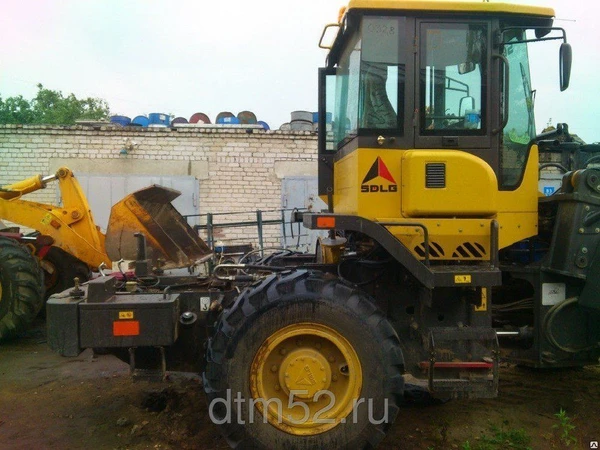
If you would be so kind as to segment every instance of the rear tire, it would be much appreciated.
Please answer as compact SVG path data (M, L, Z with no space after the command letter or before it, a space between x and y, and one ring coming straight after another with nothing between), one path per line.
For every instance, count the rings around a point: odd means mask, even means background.
M42 308L44 303L44 278L36 258L23 246L10 238L0 238L0 340L13 337L23 330L36 316Z
M209 413L233 448L329 449L359 449L374 448L383 438L397 415L399 402L403 395L403 359L397 335L383 313L379 311L365 294L339 281L306 271L297 271L284 276L274 275L242 293L233 306L222 314L213 337L209 342L204 383L209 402ZM301 407L285 408L289 400L306 404L310 412L309 420L299 425L290 424L286 419L291 411L301 411ZM313 401L314 391L318 389L336 393L330 416L322 414L322 404ZM284 414L273 415L269 407L250 406L260 398L268 400L280 397ZM324 425L312 420L316 413L333 420L333 425ZM306 386L309 393L305 400L288 392ZM243 402L230 401L239 394ZM358 382L358 392L351 380ZM229 416L225 406L229 400ZM256 393L267 393L266 398Z
M86 264L58 247L52 247L43 259L41 263L45 278L45 297L49 298L52 294L59 293L74 286L74 278L77 277L82 283L89 280L90 276L90 271Z

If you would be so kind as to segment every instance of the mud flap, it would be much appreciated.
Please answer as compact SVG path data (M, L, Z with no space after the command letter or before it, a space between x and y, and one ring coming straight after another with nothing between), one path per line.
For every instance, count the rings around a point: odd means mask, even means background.
M106 237L105 246L108 256L114 261L121 259L130 260L137 260L137 240L133 234L140 232L146 236L148 248L148 255L154 266L160 258L160 266L164 269L189 266L196 262L203 261L209 258L212 253L207 245L189 225L182 215L170 203L182 193L176 190L156 185L152 185L129 195L112 207Z

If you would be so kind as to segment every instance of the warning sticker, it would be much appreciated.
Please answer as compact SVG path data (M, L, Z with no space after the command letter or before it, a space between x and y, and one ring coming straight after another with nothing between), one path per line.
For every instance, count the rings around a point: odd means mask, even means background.
M487 288L482 288L481 291L481 302L480 306L476 306L475 305L474 310L478 312L482 312L487 311Z
M471 283L471 275L455 275L454 280L455 284L467 284Z
M134 317L134 312L132 311L119 311L119 319L133 319Z

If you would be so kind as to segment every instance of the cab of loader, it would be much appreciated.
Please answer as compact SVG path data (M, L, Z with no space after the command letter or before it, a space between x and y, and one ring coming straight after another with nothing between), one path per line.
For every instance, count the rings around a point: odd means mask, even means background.
M353 0L341 15L334 43L321 46L329 49L326 66L320 70L319 87L320 134L319 139L319 193L334 212L356 214L368 218L490 217L510 211L524 214L527 231L533 233L537 188L523 193L519 188L528 182L526 174L529 162L536 158L530 144L535 141L534 96L530 79L528 44L548 40L562 40L556 73L563 91L568 86L572 55L564 30L552 26L553 10L545 8L478 2L453 3L440 1L423 2L407 1L390 2ZM502 247L527 236L511 230L504 239L501 232ZM452 255L456 249L440 242L446 254ZM475 190L458 181L469 177ZM473 236L473 247L488 247ZM509 218L501 229L512 228ZM537 172L537 163L528 169Z

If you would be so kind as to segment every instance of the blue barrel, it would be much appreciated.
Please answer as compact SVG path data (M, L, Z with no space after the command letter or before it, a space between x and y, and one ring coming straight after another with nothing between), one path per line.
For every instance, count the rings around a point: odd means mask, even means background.
M333 116L331 112L327 112L326 115L326 123L328 124L332 123L332 118ZM313 120L312 118L313 123L318 123L319 119L319 113L317 112L313 112L312 114L313 116Z
M114 124L117 124L123 126L127 126L131 123L131 119L130 118L126 116L115 115L110 117L110 122Z
M144 127L148 127L149 124L149 120L146 116L140 115L134 118L131 123L133 125Z
M230 112L220 112L217 116L215 120L215 123L223 123L225 122L220 122L221 119L228 117L234 117L234 115Z
M149 119L149 124L152 125L169 126L170 124L170 118L168 114L158 113L151 113L147 115Z
M240 119L234 116L229 116L227 117L221 117L217 119L217 124L240 124Z
M266 122L262 121L258 121L257 124L258 125L262 126L266 131L270 130L270 128L268 124Z

